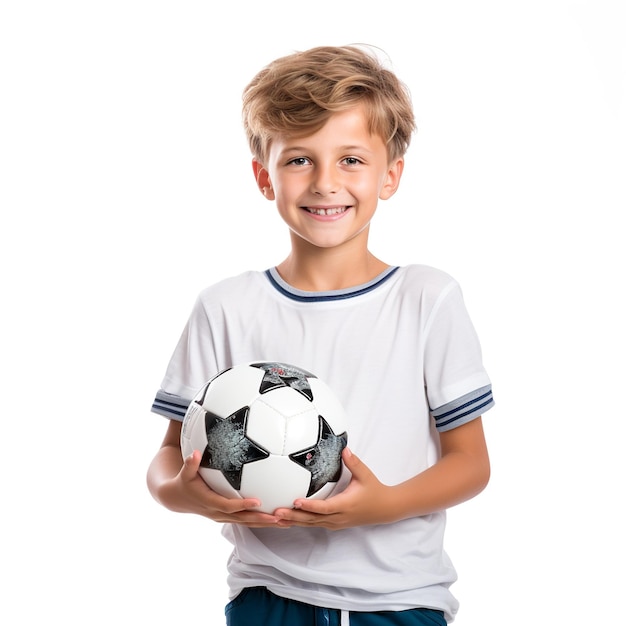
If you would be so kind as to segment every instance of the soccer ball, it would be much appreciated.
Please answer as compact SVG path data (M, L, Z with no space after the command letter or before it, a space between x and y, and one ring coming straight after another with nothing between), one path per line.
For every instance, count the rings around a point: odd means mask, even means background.
M219 373L202 387L191 403L184 418L181 436L181 451L185 457L195 450L202 452L199 474L213 490L229 498L258 498L261 502L260 511L270 513L278 508L291 507L296 498L324 499L337 491L343 468L341 453L347 443L346 414L338 399L328 386L314 375L298 367L278 362L255 362L235 366Z

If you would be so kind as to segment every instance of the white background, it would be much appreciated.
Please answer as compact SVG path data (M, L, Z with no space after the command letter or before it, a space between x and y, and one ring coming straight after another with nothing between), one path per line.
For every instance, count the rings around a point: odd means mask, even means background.
M412 93L419 125L398 195L381 206L373 225L372 250L389 263L428 263L457 276L481 338L498 405L485 418L494 478L483 495L449 512L448 548L458 570L459 626L596 623L623 624L624 498L624 232L626 153L626 23L619 0L427 2L178 2L126 0L34 2L6 1L0 7L0 245L3 303L1 309L2 505L0 621L4 624L222 624L226 546L215 523L166 511L153 502L145 487L145 470L164 433L165 421L148 410L198 290L222 277L275 264L287 254L287 232L255 188L240 120L240 93L253 74L276 56L322 44L370 43L382 48Z

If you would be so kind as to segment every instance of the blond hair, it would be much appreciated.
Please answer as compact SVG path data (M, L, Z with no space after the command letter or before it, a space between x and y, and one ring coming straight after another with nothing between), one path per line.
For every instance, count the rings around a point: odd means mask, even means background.
M386 68L373 52L357 46L321 46L276 59L257 74L243 91L243 124L253 156L262 163L266 161L272 137L285 135L304 136L314 133L321 128L332 114L363 103L366 107L370 132L379 136L385 141L390 161L405 155L416 125L409 91L393 72Z

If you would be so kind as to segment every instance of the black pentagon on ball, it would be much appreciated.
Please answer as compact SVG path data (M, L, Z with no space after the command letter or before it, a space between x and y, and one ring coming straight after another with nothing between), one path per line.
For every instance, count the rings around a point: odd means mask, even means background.
M337 482L341 476L342 470L341 452L347 445L347 432L336 435L325 419L319 415L319 432L317 444L306 449L289 455L290 459L310 472L311 478L307 497L317 493L327 482Z
M205 412L205 423L207 442L201 461L200 466L221 471L225 478L234 489L239 490L241 485L243 466L248 463L269 457L269 453L246 436L246 428L249 412L249 407L244 407L223 419L210 412Z
M280 387L291 387L312 401L314 396L308 379L317 377L299 367L279 362L260 362L250 364L251 366L264 370L265 373L260 386L259 393L263 394Z

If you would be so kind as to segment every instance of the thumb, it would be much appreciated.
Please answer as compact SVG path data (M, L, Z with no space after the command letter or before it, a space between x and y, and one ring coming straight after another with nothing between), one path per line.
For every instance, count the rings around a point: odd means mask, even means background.
M362 462L358 456L353 453L347 446L343 451L342 456L345 465L347 469L351 472L354 477L357 477L369 471L366 465Z
M353 480L361 484L372 484L375 482L380 482L374 473L357 455L353 454L351 450L346 447L343 452L343 460L346 467L351 472L351 485Z
M197 474L200 466L201 458L202 458L200 453L198 450L194 450L190 455L185 458L181 472L181 476L186 479L189 480L193 479Z

